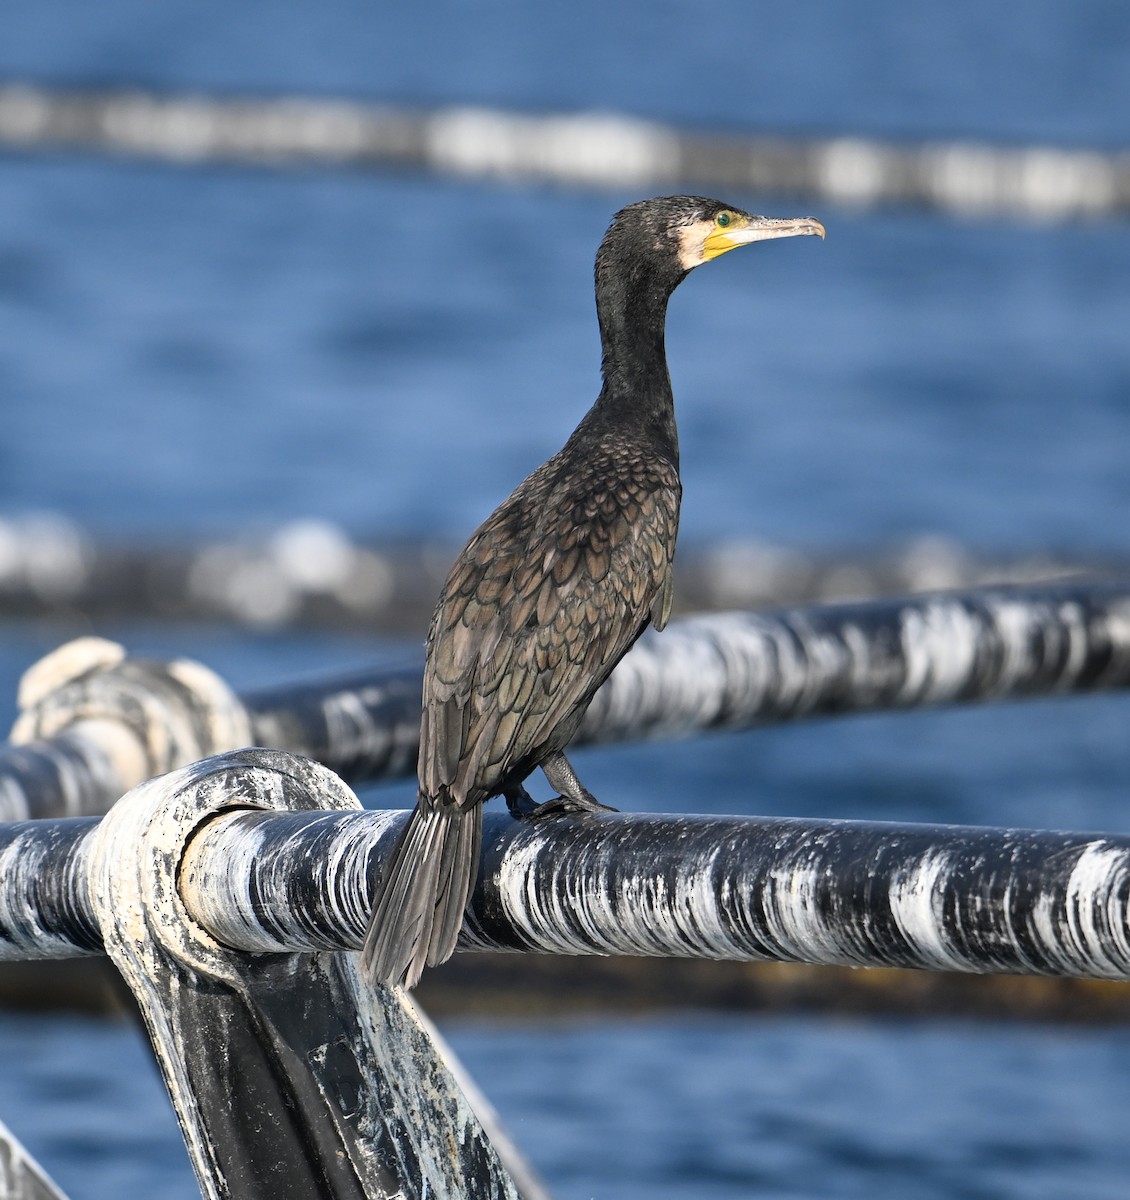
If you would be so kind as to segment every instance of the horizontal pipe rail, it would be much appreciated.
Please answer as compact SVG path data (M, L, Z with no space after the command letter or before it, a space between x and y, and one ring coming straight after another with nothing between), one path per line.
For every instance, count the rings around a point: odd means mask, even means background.
M1117 688L1130 686L1130 587L1103 584L1017 588L788 609L772 613L725 613L678 619L659 635L645 635L599 691L579 731L575 744L683 736L713 729L742 729L770 723L853 712L912 708ZM419 674L406 670L386 676L360 675L351 680L263 690L242 697L260 744L281 746L317 758L352 783L415 771L419 701Z
M482 871L461 941L462 948L569 954L613 954L740 959L1130 979L1130 837L984 828L762 818L685 817L615 814L527 823L490 813L486 825ZM357 949L361 943L376 883L406 814L399 812L283 813L228 811L205 823L189 844L180 869L180 894L190 916L226 947L250 952ZM94 951L98 940L82 880L97 822L79 820L0 825L0 958L67 956Z
M92 817L52 819L0 823L0 961L63 958L102 952L102 936L92 903L89 882L91 850L100 819Z
M661 634L644 636L598 693L576 738L578 744L676 736L860 711L891 710L1119 688L1130 686L1130 585L1058 584L849 604L801 607L770 613L728 613L678 619ZM353 784L406 777L414 773L418 746L421 668L373 669L296 686L282 685L235 696L223 682L194 664L123 659L120 648L98 642L89 666L59 667L57 683L25 687L18 741L0 749L0 818L52 817L100 811L141 780L204 756L255 743L313 757Z
M156 95L139 91L71 91L13 82L0 87L0 150L68 148L189 163L213 161L306 165L414 168L465 177L547 180L580 187L676 189L710 185L760 193L786 192L860 206L895 204L930 208L957 215L999 215L1041 220L1123 215L1130 210L1130 154L1045 146L1005 147L970 141L904 145L863 137L803 138L717 136L616 114L530 115L480 107L400 108L392 105L299 97L267 99Z

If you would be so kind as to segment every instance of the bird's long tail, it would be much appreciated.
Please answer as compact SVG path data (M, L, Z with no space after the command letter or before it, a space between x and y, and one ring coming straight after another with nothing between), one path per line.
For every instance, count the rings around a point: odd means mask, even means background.
M361 970L373 983L415 985L425 965L434 966L446 960L454 951L466 906L478 869L482 831L482 805L476 804L467 809L421 797L393 854L392 861L379 891L361 955Z

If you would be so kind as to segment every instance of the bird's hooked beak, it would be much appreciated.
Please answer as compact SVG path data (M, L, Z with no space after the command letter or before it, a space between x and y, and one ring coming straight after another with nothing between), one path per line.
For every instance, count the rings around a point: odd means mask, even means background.
M737 247L764 240L805 235L816 235L823 239L826 232L822 223L811 217L789 218L778 218L732 213L732 219L723 227L716 222L702 243L702 261L709 261Z

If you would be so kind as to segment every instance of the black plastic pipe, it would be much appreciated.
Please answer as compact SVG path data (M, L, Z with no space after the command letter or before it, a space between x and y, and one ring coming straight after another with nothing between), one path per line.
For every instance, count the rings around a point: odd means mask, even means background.
M770 723L854 712L905 709L1119 688L1130 686L1130 586L1099 584L994 589L853 604L813 605L765 613L721 613L679 619L660 635L646 634L599 691L578 734L576 744L684 736L712 729L742 729ZM413 773L418 745L419 670L384 675L376 672L301 686L266 689L242 696L259 743L311 755L354 784Z
M985 828L749 818L607 815L524 823L493 813L487 819L483 865L461 946L528 952L787 960L815 963L1130 979L1130 837ZM197 833L182 861L179 891L190 914L219 941L234 949L256 952L359 948L377 878L403 820L403 812L278 813L237 811L220 814ZM88 953L98 941L81 879L95 821L0 825L0 959Z
M682 736L713 729L740 729L801 718L1125 688L1130 684L1130 585L1080 584L983 590L863 603L797 607L772 613L724 613L675 620L661 635L645 635L597 694L576 739L577 744ZM21 720L31 737L0 747L0 818L49 817L104 811L118 796L144 779L201 757L255 743L313 757L354 785L409 776L415 772L420 704L420 666L387 671L376 668L305 684L267 688L235 696L223 682L197 666L115 658L107 652L102 661L39 698Z

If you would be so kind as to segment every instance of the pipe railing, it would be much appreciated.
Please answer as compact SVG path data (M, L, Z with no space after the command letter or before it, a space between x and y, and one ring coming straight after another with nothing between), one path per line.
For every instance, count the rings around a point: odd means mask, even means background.
M400 989L367 988L347 950L358 948L404 812L365 812L331 766L357 781L410 773L418 739L419 669L238 694L200 664L133 660L112 643L87 638L59 649L25 673L14 740L0 757L0 805L44 819L0 823L0 960L107 953L142 1010L203 1194L209 1197L545 1197L544 1190L442 1042ZM1130 836L760 818L600 815L524 821L488 814L481 871L461 937L461 948L561 954L634 954L1130 979ZM688 619L639 644L596 697L581 734L584 740L624 740L824 715L1126 687L1130 680L1130 589L1074 584ZM0 1162L19 1162L27 1199L46 1194L18 1144L0 1134ZM232 749L271 740L278 749Z
M714 614L676 620L660 636L645 635L598 693L577 736L578 744L679 736L850 712L892 710L1120 688L1130 685L1130 584L1098 583L986 589L853 604L797 607L772 613ZM205 756L253 743L314 757L352 784L406 777L414 772L418 745L420 667L368 670L296 686L287 684L240 694L200 664L130 659L113 643L87 638L61 648L26 673L20 692L21 713L10 744L0 750L0 819L101 813L121 794L145 779Z
M1130 836L851 821L616 814L528 823L491 813L486 820L482 869L459 948L570 955L601 954L763 961L1130 980ZM213 759L168 777L173 792L189 779L223 777L224 804L237 805L198 828L182 850L178 887L185 914L226 948L254 955L360 949L375 890L406 814L400 811L282 812L262 810L262 789L276 789L285 803L294 763L278 752L246 751ZM0 961L98 953L103 942L88 880L100 832L99 818L0 824Z
M248 749L204 760L141 784L105 817L0 823L0 960L107 952L140 1006L205 1197L428 1197L430 1194L541 1198L545 1192L448 1051L400 989L368 988L347 951L360 947L372 902L406 814L361 812L355 796L323 766L276 750ZM1130 837L879 823L603 814L519 822L493 813L486 822L482 868L461 937L461 948L561 954L623 954L789 961L1130 980Z

